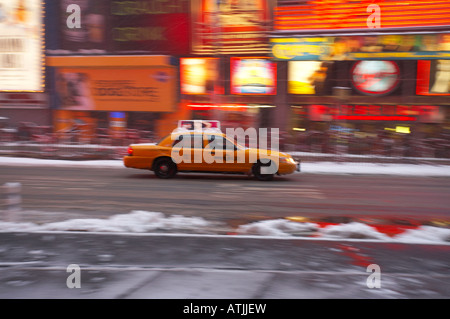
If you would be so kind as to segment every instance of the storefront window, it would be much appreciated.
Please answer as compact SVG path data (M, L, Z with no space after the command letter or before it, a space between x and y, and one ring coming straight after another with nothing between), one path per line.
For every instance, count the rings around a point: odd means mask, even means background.
M288 150L315 153L391 156L404 157L450 157L447 145L450 141L450 111L445 107L445 123L431 123L421 122L422 117L413 117L414 121L395 121L396 117L383 117L378 120L374 120L368 116L366 121L362 115L356 120L341 119L337 117L328 116L324 113L319 112L320 116L315 115L311 118L308 106L292 106L289 127L289 131L292 138Z

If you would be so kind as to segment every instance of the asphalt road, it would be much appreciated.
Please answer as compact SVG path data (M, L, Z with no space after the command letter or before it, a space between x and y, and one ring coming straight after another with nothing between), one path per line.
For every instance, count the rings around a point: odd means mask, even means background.
M356 216L371 216L387 218L428 220L433 219L448 219L450 215L450 199L448 191L450 187L450 178L440 177L412 177L379 175L327 175L299 173L278 177L269 182L262 182L246 176L236 175L194 174L178 174L174 179L166 180L157 179L150 171L121 168L91 168L7 166L0 168L0 185L9 182L19 182L22 186L22 209L27 212L21 216L21 220L39 223L67 220L73 218L98 218L140 210L164 213L168 215L177 214L202 217L210 221L224 222L234 226L240 224L259 220L294 216L342 218Z

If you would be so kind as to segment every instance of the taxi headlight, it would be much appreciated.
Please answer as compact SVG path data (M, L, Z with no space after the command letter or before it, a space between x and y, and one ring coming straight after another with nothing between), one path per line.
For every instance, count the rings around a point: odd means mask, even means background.
M291 157L283 157L285 158L281 158L280 161L280 162L287 163L295 164L295 162L293 158Z

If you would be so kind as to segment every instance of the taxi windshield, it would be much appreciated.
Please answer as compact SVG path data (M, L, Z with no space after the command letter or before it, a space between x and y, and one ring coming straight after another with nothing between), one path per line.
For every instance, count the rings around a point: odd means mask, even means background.
M227 136L224 138L230 142L230 143L234 144L237 148L238 149L243 150L241 149L246 149L246 147L237 142L235 139L232 139Z

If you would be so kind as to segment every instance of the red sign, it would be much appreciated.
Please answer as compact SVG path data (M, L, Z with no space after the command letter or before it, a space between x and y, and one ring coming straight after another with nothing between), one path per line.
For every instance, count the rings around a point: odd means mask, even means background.
M405 121L434 123L438 123L443 120L443 116L439 106L429 105L348 105L344 104L339 106L331 105L310 105L308 111L309 119L313 121L329 121L338 120L361 121Z
M189 0L138 0L134 1L111 1L108 15L110 16L111 22L111 38L114 51L123 51L128 52L132 51L141 52L139 51L153 52L161 54L188 54L190 51L190 30L189 11L190 4Z
M421 95L450 95L450 60L437 60L429 61L419 60L417 64L417 79L416 94Z

